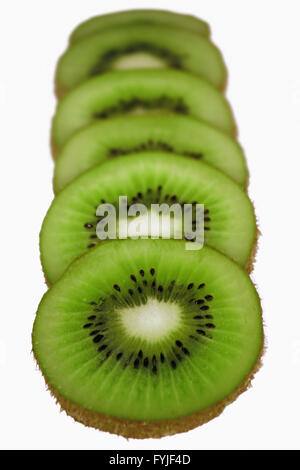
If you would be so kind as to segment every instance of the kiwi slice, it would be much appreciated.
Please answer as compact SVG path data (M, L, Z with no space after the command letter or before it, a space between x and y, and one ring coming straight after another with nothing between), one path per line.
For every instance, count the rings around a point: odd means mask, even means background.
M246 266L252 251L256 230L256 223L252 205L242 188L221 172L202 162L190 159L187 165L187 159L181 156L157 152L146 152L139 154L133 154L109 160L84 173L69 184L55 197L44 220L40 237L41 259L46 277L50 284L56 281L71 262L84 252L91 249L101 242L96 233L96 227L101 218L96 215L97 207L101 204L109 203L118 209L120 196L127 196L127 206L142 202L148 209L153 204L187 204L197 203L205 205L204 222L205 243L228 255L242 266Z
M54 189L55 193L59 192L66 184L88 169L97 165L107 159L132 153L139 153L145 151L161 151L169 153L175 153L201 160L214 166L233 178L238 183L245 187L248 177L246 162L241 147L234 139L213 127L188 116L171 115L157 116L146 115L138 116L117 117L93 123L70 138L62 148L56 162L54 176Z
M196 32L205 36L209 36L210 33L209 26L206 22L193 16L189 15L181 14L169 11L159 10L130 10L126 11L122 11L90 18L79 25L73 32L70 38L70 42L73 43L86 37L92 34L104 31L110 28L122 27L124 25L129 25L133 26L138 25L152 25L171 26Z
M118 115L153 113L157 114L166 113L189 115L213 125L231 135L235 135L235 123L228 102L212 85L196 76L181 71L171 70L154 70L140 70L112 71L88 80L71 91L59 102L53 122L52 136L54 147L59 149L69 137L81 128L95 121Z
M49 389L67 413L86 425L127 437L142 438L170 435L189 430L219 415L227 405L249 386L253 374L258 369L263 345L263 332L260 303L254 287L246 273L230 259L207 247L199 251L185 251L183 241L169 240L121 240L105 243L74 262L61 278L46 294L40 303L33 329L33 350Z
M148 68L172 68L185 70L200 76L219 88L224 88L226 77L226 71L220 51L206 38L196 33L171 27L156 25L125 25L92 35L68 48L59 61L56 74L56 83L59 95L71 89L91 76L99 75L111 69L115 70Z

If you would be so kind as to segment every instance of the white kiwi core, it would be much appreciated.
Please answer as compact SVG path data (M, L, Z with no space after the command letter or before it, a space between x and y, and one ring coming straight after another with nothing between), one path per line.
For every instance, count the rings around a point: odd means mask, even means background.
M150 298L146 304L130 308L122 309L119 312L121 322L127 334L132 337L141 339L150 342L156 342L161 340L179 327L181 320L181 308L175 303L168 303L161 301L161 302L154 298Z
M134 52L136 53L125 54L119 57L114 61L112 65L112 69L118 70L139 69L149 68L153 69L162 68L166 68L167 66L166 62L162 59L150 53L144 52Z

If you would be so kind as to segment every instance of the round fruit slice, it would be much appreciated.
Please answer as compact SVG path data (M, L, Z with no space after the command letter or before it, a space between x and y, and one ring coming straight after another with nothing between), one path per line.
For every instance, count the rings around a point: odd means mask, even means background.
M218 88L224 88L226 77L226 69L220 51L206 38L196 33L171 27L158 25L130 25L126 24L88 37L69 47L59 60L56 75L56 83L59 96L92 76L98 75L110 70L116 70L150 68L172 68L185 70L199 76L208 81Z
M131 10L129 11L124 11L93 17L82 23L73 31L70 40L73 43L92 34L104 31L110 28L122 27L124 25L145 25L152 25L171 26L196 32L205 36L209 36L210 33L208 24L204 21L193 16L180 14L169 11L159 10Z
M43 223L40 239L41 259L47 280L51 283L55 282L74 259L101 242L97 226L102 219L101 214L97 209L100 204L112 204L122 221L122 212L118 211L120 197L127 196L127 207L137 204L143 204L150 209L152 204L166 203L170 206L175 203L180 205L196 203L204 205L204 223L205 243L226 254L244 267L247 263L252 252L256 231L256 223L252 205L244 191L231 179L207 164L180 156L153 152L118 157L84 173L64 188L54 199ZM128 234L132 236L131 228L136 217L128 217ZM154 236L154 229L148 232L142 229L142 235ZM166 231L162 231L160 236L165 236ZM192 223L196 224L197 220L193 218ZM177 229L174 235L178 234Z
M105 121L97 122L78 132L65 143L56 161L54 176L54 189L55 193L59 192L66 184L85 171L111 158L132 153L138 153L148 150L152 151L159 150L169 153L177 153L201 160L214 166L233 178L236 182L245 187L248 177L248 173L243 152L240 146L234 139L209 125L192 118L178 115L158 116L131 116L112 118Z
M113 71L90 79L80 85L67 94L58 104L57 111L53 121L53 143L55 148L60 148L70 136L80 129L96 120L124 114L165 113L186 114L206 122L232 135L235 135L235 125L229 105L225 98L212 85L196 76L184 72L172 70L127 70L125 71Z
M73 263L63 276L46 294L40 304L33 330L33 351L50 390L67 413L86 425L128 437L143 438L164 436L186 431L206 422L221 413L224 408L248 387L254 372L258 369L263 343L263 330L260 303L255 289L246 273L228 258L207 247L199 251L185 251L185 242L172 240L122 240L105 243Z

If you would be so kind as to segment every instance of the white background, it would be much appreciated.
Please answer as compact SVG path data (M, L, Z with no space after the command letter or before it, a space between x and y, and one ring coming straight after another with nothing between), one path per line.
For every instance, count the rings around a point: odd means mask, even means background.
M0 447L4 449L279 449L299 448L300 388L300 311L299 244L300 72L300 2L296 0L206 0L201 1L155 0L148 1L50 0L2 0L0 10L0 74L1 250L0 387ZM93 15L115 10L147 7L172 9L176 11L198 15L210 23L213 41L222 49L229 72L227 95L232 105L239 128L239 138L246 151L251 178L250 195L254 201L262 234L253 277L262 299L268 346L263 367L254 380L252 389L243 395L218 418L202 427L186 433L157 440L128 440L87 428L61 413L46 390L42 377L35 365L31 352L31 330L37 305L46 288L39 261L38 234L44 216L53 196L51 184L53 166L49 148L50 119L54 111L53 78L56 61L66 46L69 33L80 22Z

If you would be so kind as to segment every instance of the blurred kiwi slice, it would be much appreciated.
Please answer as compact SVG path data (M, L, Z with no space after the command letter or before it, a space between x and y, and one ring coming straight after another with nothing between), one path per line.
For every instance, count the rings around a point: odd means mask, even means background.
M209 39L190 31L178 29L172 27L157 25L126 24L88 37L69 47L59 60L56 75L56 83L59 95L73 88L90 77L104 73L109 70L120 70L145 68L150 69L172 68L185 70L199 76L208 81L218 88L223 90L226 80L226 69L220 52Z
M214 166L232 178L239 184L245 187L248 177L248 173L245 158L241 147L233 138L211 126L188 116L172 115L157 116L146 115L142 116L134 116L118 117L96 122L78 132L66 142L62 148L56 161L54 176L54 190L56 194L68 183L85 171L109 159L131 153L138 153L146 151L160 151L179 154L203 161Z
M118 28L124 25L129 25L133 26L138 25L150 25L171 26L192 31L208 37L210 33L209 26L206 22L191 15L181 14L169 11L161 10L127 10L93 17L85 21L76 27L72 33L69 42L74 43L89 36L89 35L104 31L111 28Z
M50 284L56 281L72 261L86 251L92 249L99 243L104 243L98 238L97 223L104 219L96 214L98 206L102 204L112 204L116 209L116 216L118 216L119 197L126 196L128 207L134 204L143 204L150 209L152 204L177 204L181 205L195 203L204 204L204 242L222 252L246 268L251 259L256 233L256 222L252 205L247 195L238 184L218 170L202 162L181 156L158 152L146 152L114 158L87 171L67 185L54 199L44 220L40 236L41 259L45 275ZM136 217L128 217L130 223L133 228ZM198 223L193 214L193 225ZM143 235L154 235L146 231Z
M231 135L235 135L235 124L229 104L219 91L206 81L185 72L173 70L154 70L140 70L112 71L90 79L81 84L65 95L59 103L53 120L52 139L54 149L58 149L78 130L97 120L101 120L120 115L137 114L179 114L188 115L213 125Z
M120 240L104 243L74 262L57 283L46 293L39 306L33 330L33 350L48 387L63 409L76 420L86 425L126 437L142 438L157 437L183 432L202 424L220 414L227 405L246 389L259 366L263 343L263 328L259 298L251 281L244 271L228 258L207 247L197 251L186 251L184 242L176 240Z

